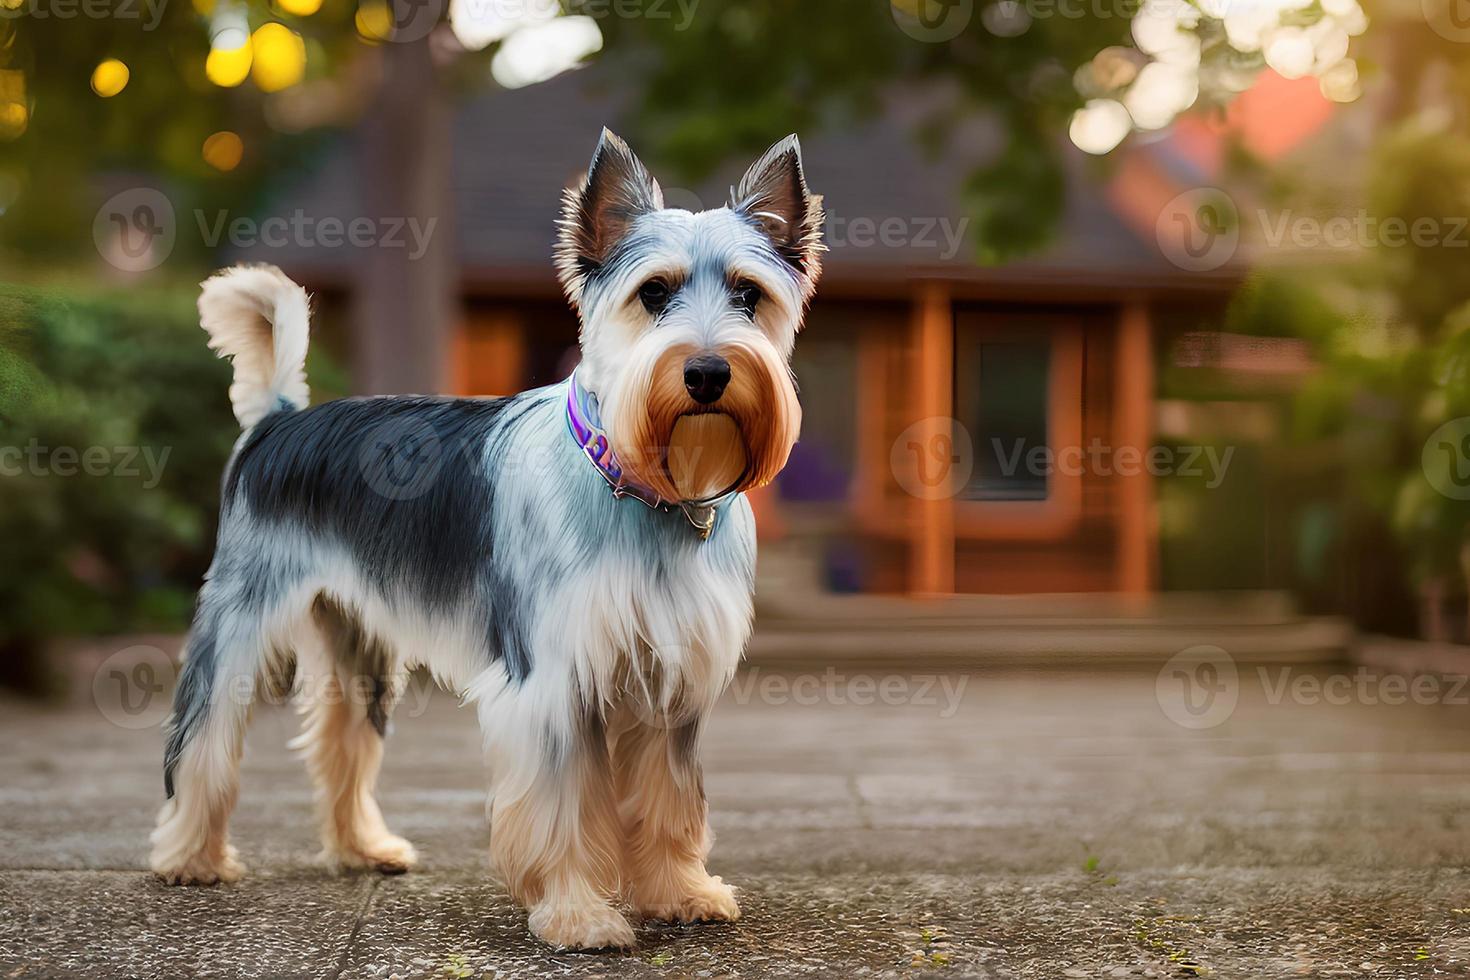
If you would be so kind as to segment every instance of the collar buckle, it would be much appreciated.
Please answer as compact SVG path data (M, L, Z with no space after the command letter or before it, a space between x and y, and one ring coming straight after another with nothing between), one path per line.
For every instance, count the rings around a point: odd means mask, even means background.
M684 515L695 529L702 541L708 540L713 530L718 512L714 504L696 504L682 501L679 506Z

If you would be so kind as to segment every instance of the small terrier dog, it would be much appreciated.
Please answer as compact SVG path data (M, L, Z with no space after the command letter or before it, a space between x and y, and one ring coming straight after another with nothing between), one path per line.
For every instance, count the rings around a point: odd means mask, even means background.
M200 592L165 738L165 801L152 836L151 869L170 884L234 882L245 871L226 835L250 705L262 691L306 691L301 748L315 783L325 854L337 866L401 873L416 863L414 847L389 831L373 795L388 719L408 669L420 665L478 709L490 774L491 859L536 936L561 949L628 948L635 938L621 905L646 918L679 922L736 920L740 912L732 889L704 867L711 841L697 750L702 723L734 673L750 633L756 541L746 490L768 484L783 467L798 435L801 412L788 359L820 272L822 200L808 191L795 136L774 144L744 175L727 206L698 213L664 208L660 187L621 139L604 129L584 182L564 195L555 267L580 321L581 363L568 380L505 399L367 396L307 407L308 295L277 269L255 265L225 271L204 282L198 308L213 351L234 361L230 399L243 431L225 472L216 555Z

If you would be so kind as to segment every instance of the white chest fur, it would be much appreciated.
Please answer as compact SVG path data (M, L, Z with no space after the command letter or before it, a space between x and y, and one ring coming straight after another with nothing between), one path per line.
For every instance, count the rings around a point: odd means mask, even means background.
M678 715L709 710L733 675L751 631L752 599L745 571L723 559L716 540L675 556L638 554L609 555L567 584L561 601L548 604L543 623L544 641L567 652L567 665L584 697L598 702L633 701L643 712ZM742 528L726 528L727 533L739 533Z

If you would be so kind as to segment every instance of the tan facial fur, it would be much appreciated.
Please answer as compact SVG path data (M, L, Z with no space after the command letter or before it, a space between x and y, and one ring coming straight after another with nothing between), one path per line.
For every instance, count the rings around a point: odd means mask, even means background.
M651 356L629 365L627 379L612 405L608 422L619 459L629 475L669 500L700 498L727 490L744 491L768 484L784 466L800 431L801 411L789 370L777 351L768 343L728 343L715 350L731 364L731 382L718 402L704 407L691 399L682 380L684 363L698 351L693 346L679 345L655 350ZM716 413L730 422L695 420ZM691 495L686 488L713 488Z

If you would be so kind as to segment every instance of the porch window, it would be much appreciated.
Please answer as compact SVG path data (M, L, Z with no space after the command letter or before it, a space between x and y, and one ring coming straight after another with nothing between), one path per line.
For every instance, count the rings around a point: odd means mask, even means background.
M956 351L956 414L971 436L974 458L971 477L961 492L962 499L981 501L1042 501L1048 498L1048 469L1041 451L1049 446L1049 419L1052 348L1050 340L991 339L969 331L960 331Z

